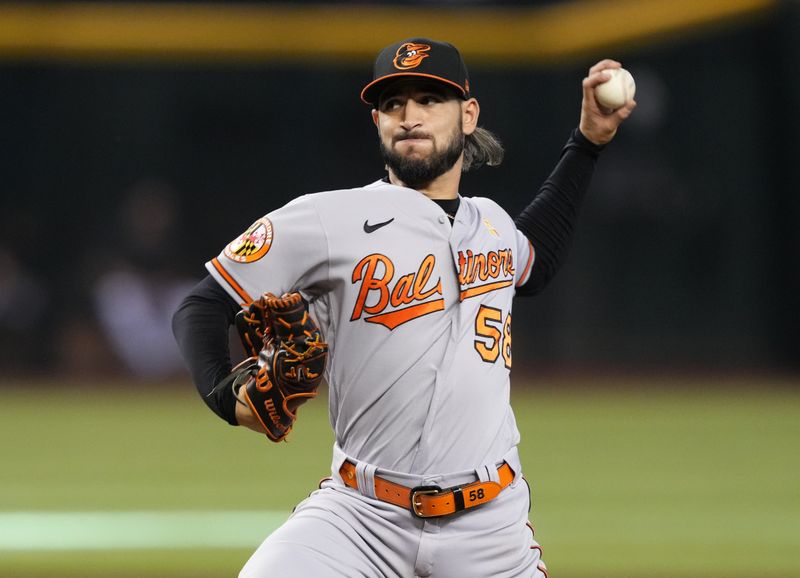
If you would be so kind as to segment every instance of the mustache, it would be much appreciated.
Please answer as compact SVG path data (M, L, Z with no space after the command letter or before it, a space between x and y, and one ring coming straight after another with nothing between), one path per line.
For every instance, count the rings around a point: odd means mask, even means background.
M418 130L411 130L413 131L404 132L393 137L392 142L394 144L403 140L412 139L427 139L432 140L432 136L428 133Z

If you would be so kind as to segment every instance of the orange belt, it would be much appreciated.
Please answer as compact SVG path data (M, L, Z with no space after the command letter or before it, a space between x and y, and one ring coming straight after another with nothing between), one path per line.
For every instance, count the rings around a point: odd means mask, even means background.
M410 510L418 518L428 518L445 516L489 502L498 496L514 479L514 471L505 461L498 469L500 482L479 482L443 489L437 486L418 486L411 489L375 475L375 494L378 499ZM356 466L349 461L345 461L339 471L342 479L347 486L358 490L358 483L356 477Z

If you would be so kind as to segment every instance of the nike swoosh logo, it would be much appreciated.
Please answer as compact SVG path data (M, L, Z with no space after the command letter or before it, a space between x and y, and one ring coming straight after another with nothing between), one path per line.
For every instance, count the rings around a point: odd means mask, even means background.
M394 217L386 221L372 225L368 224L368 220L365 220L363 228L366 233L371 233L389 224L394 221Z

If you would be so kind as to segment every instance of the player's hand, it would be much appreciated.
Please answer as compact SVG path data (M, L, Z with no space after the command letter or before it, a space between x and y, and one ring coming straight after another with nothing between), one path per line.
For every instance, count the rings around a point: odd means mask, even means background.
M236 418L238 425L245 427L262 434L266 433L266 431L258 419L249 407L241 403L237 403L235 408Z
M613 111L604 108L597 101L595 94L595 87L608 79L608 75L602 71L609 68L621 68L621 63L610 59L606 59L599 62L590 68L588 76L582 81L583 95L579 128L583 135L592 142L598 145L603 145L611 141L615 135L618 127L625 119L629 117L636 105L636 100L632 100L617 110Z

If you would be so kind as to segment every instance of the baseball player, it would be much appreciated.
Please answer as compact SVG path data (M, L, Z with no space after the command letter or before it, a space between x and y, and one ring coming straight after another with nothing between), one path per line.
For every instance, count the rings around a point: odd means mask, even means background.
M547 571L527 517L531 498L517 451L519 435L510 403L512 297L539 293L563 262L598 155L636 105L632 100L616 111L600 109L593 88L609 78L602 70L621 66L611 59L598 62L584 79L580 123L568 139L557 166L524 211L513 219L491 199L458 195L462 172L502 161L503 149L492 133L478 126L480 107L472 95L465 64L455 46L423 37L396 42L378 53L373 78L361 91L361 100L370 105L388 175L366 186L304 195L262 217L205 265L210 275L191 292L174 316L173 329L196 384L208 406L230 424L245 426L274 438L278 417L249 398L259 394L252 380L240 389L220 386L231 372L227 331L239 311L249 309L264 294L300 294L329 349L325 377L329 390L329 416L335 435L331 474L255 552L240 573L240 577L547 577Z

